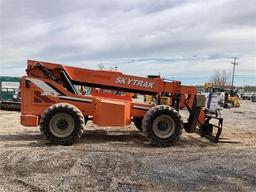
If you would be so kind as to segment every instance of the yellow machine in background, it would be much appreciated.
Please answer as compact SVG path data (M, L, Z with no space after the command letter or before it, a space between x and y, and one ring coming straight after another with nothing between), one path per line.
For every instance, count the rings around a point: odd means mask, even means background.
M230 103L232 107L240 107L240 102L239 98L236 93L232 90L228 91L229 93L228 99L228 103Z
M209 82L205 82L203 87L205 90L205 91L209 92L213 92L213 83Z
M230 89L222 89L214 87L213 83L209 82L206 82L203 87L206 90L204 91L211 92L224 92L224 95L226 95L225 93L229 94L227 95L229 96L225 99L223 99L224 103L223 104L224 107L229 104L232 106L230 107L240 107L240 102L239 97L238 97L236 92L234 90Z
M145 95L144 100L146 103L154 103L156 104L158 99L154 96L150 95ZM162 105L170 105L171 101L170 97L165 96L161 96L160 103Z
M144 101L147 103L154 103L154 97L151 95L145 95L144 97Z

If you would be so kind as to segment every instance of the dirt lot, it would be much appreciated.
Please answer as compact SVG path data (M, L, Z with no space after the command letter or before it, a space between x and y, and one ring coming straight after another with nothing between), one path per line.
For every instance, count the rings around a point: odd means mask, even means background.
M240 142L234 144L226 143L213 144L194 134L183 133L180 141L170 148L161 148L151 147L143 135L132 126L128 128L96 128L90 122L79 143L72 146L52 146L46 143L41 136L38 128L27 128L19 125L19 112L0 111L0 191L125 191L256 191L256 104L249 101L242 101L240 108L228 109L223 110L224 124L224 136Z

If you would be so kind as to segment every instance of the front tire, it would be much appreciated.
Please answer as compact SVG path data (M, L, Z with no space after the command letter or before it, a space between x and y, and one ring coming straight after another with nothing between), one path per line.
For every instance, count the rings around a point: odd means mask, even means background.
M170 146L174 141L178 140L182 132L183 125L180 114L175 110L171 107L166 105L158 105L148 110L143 119L142 126L143 132L145 135L149 140L151 144L156 146L165 147Z
M51 106L45 111L40 120L40 130L49 142L53 144L65 145L69 145L73 144L76 140L80 138L83 132L85 125L85 121L84 117L78 108L70 104L63 103L59 103Z

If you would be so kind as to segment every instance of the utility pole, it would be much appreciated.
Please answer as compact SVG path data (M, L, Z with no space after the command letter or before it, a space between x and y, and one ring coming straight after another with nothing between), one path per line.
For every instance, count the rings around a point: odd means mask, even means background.
M232 81L232 87L233 89L234 80L235 66L238 65L237 58L238 57L235 57L233 62L230 63L233 65Z

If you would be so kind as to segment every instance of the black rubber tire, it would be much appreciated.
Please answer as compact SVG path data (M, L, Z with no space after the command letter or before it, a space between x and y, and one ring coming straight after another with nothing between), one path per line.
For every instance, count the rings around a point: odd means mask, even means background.
M21 107L20 104L18 104L16 110L17 111L21 111Z
M0 106L1 111L2 110L11 111L20 111L20 104L16 103L1 103Z
M84 129L85 127L85 119L83 115L80 110L76 107L70 104L64 103L60 103L53 105L46 110L42 116L40 120L40 130L41 132L46 138L50 143L60 145L71 145L81 137ZM70 134L66 137L62 138L60 137L56 137L51 131L49 125L51 118L58 113L64 113L70 116L74 121L74 129L71 134Z
M142 122L143 118L134 118L133 120L134 124L138 130L142 132Z
M179 139L182 132L183 127L183 123L180 115L176 110L169 106L165 105L157 105L148 110L144 117L142 122L142 126L143 132L145 135L149 140L152 145L162 147L167 147L171 145L171 144ZM164 139L160 138L154 133L153 126L154 120L161 115L167 115L171 117L175 124L175 129L173 133L169 137Z

